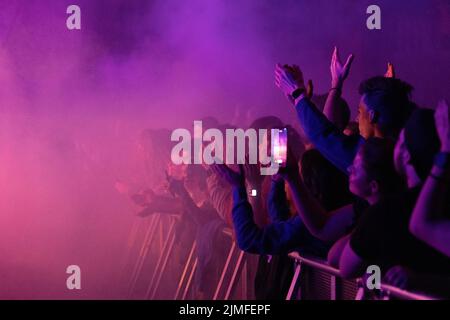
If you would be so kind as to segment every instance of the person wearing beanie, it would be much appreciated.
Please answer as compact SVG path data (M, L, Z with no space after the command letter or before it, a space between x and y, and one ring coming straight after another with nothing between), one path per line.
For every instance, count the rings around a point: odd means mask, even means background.
M447 281L430 281L439 286L447 286L444 290L448 291L448 285L450 280L450 259L427 245L413 236L408 229L409 221L424 180L432 166L434 157L439 151L439 140L434 122L434 114L432 110L419 108L414 111L400 134L395 147L394 162L398 173L403 176L407 186L406 190L390 197L384 199L367 210L361 218L344 249L339 262L339 267L343 276L347 278L353 278L363 276L368 266L375 265L380 268L382 275L390 275L389 269L402 266L417 274L431 274ZM409 283L408 289L413 289L421 284ZM436 291L442 292L441 288L430 288Z

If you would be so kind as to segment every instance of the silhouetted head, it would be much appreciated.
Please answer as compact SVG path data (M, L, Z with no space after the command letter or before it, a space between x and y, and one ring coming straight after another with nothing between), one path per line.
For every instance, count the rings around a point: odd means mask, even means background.
M404 126L415 106L410 100L410 95L412 90L412 86L398 79L392 78L380 77L371 78L362 82L359 88L359 93L361 94L361 98L358 110L358 118L360 134L366 139L374 136L391 138L396 139Z
M414 111L401 133L395 147L395 163L398 173L407 178L408 168L412 168L420 179L424 180L429 173L432 167L435 154L440 151L440 142L435 125L434 115L434 111L430 109L419 108Z
M300 164L300 168L302 179L314 198L318 200L325 209L329 211L339 208L351 202L353 198L348 188L348 180L345 174L338 169L331 163L316 149L310 149L303 153Z
M401 180L396 172L393 159L394 143L389 139L376 138L372 137L367 140L360 148L352 164L349 168L349 187L351 192L359 197L366 199L370 202L370 199L378 199L381 197L397 191L401 185Z

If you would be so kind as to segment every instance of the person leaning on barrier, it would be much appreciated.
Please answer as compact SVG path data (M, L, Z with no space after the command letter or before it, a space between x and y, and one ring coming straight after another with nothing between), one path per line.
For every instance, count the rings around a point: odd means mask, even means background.
M270 222L262 227L258 226L254 214L254 201L250 202L247 197L238 200L241 205L235 206L232 212L235 223L235 231L240 247L245 251L259 254L258 270L255 279L255 293L257 299L285 299L293 275L292 260L285 254L292 251L324 257L330 245L313 238L305 228L290 201L290 194L286 192L286 184L281 174L272 177L266 176L271 183L269 193L257 192L256 197L267 202L266 206L270 217ZM317 150L312 149L304 152L301 158L301 173L306 185L312 190L312 195L329 211L349 203L353 200L348 188L347 177L322 156ZM261 177L258 166L253 165L244 170L248 189L255 187L254 181ZM287 128L290 133L288 141L290 147L300 144L298 136L292 128ZM300 151L289 148L289 159L297 159ZM297 161L294 160L293 170L298 171ZM224 174L219 171L220 175Z
M328 250L329 246L325 243L313 237L303 223L297 214L290 218L288 203L286 196L284 178L280 175L274 176L272 180L271 189L268 196L268 205L271 222L264 227L260 227L255 223L253 215L253 209L248 199L248 193L246 187L246 179L256 175L260 175L259 169L259 165L250 165L252 164L239 165L239 172L234 171L224 164L216 164L211 167L213 171L229 183L233 189L233 207L232 211L234 228L238 245L243 251L263 255L275 255L286 254L294 250L302 248L320 256L324 256ZM295 160L290 160L287 166L298 172L298 167Z
M345 247L339 261L339 268L343 276L347 278L353 278L363 276L368 265L377 265L384 275L392 267L399 265L409 268L415 272L424 274L431 273L445 276L450 274L450 259L414 237L409 231L408 227L412 212L424 180L428 175L433 164L433 159L439 150L439 141L434 122L434 111L429 109L417 109L411 116L401 133L395 147L394 158L396 170L406 181L408 189L398 194L387 197L367 210L362 216Z
M433 167L430 172L420 193L412 214L409 224L409 229L411 233L419 239L448 257L450 257L450 209L448 200L450 189L450 115L450 108L443 100L439 105L435 113L435 123L440 142L440 152L435 158ZM450 277L443 277L439 275L418 273L405 266L398 265L389 269L385 277L385 282L403 289L412 290L426 290L440 296L446 297L450 297Z
M364 200L372 206L383 198L401 187L400 179L395 172L392 157L393 143L386 139L376 138L370 138L360 148L350 168L350 180L349 184L350 190L354 195ZM287 179L298 212L307 227L312 234L320 239L334 243L341 238L349 234L361 217L365 214L366 206L357 202L351 205L344 206L333 211L328 212L312 197L311 191L297 175L290 175Z
M179 180L168 177L169 186L168 187L171 193L175 195L177 200L181 201L181 223L177 225L177 234L182 234L189 225L187 222L193 223L193 229L197 246L196 255L197 253L198 263L195 275L195 283L197 291L197 298L201 299L206 298L212 298L214 293L215 288L214 284L218 281L220 274L220 267L226 251L226 245L222 239L223 235L221 231L225 228L225 222L221 219L211 203L206 184L206 178L207 174L204 168L200 165L189 165L186 170L186 174L183 180Z

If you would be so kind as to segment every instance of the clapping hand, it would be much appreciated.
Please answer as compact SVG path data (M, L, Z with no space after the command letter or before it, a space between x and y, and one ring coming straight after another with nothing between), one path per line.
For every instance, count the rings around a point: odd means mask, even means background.
M335 47L332 56L330 68L332 80L332 88L342 88L344 82L348 76L350 71L350 70L354 57L353 53L349 55L344 65L342 65L339 55L337 46Z
M295 65L293 66L277 64L275 70L275 84L293 104L294 100L292 94L295 90L300 89L305 90L304 80L303 79L303 75L299 67Z

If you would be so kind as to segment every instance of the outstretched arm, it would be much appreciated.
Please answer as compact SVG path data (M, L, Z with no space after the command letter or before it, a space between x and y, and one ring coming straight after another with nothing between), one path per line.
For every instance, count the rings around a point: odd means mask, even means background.
M352 205L346 206L331 212L327 212L316 198L312 196L300 177L298 165L288 147L288 155L286 167L280 169L278 174L283 177L288 184L291 190L291 194L297 211L301 219L312 235L326 242L332 242L336 241L348 232L349 227L353 225L354 215L354 211Z
M290 187L296 208L298 213L312 235L324 241L331 242L335 242L346 234L353 223L354 217L354 211L351 204L343 207L331 212L327 212L313 196L311 195L298 174L294 174L286 178Z
M258 227L255 222L253 216L253 210L248 200L247 192L245 187L244 170L242 165L240 173L235 172L225 165L213 165L211 169L233 186L233 207L232 211L233 219L233 224L238 244L241 250L251 253L262 254L283 254L293 250L300 244L304 235L301 229L302 223L298 217L292 218L286 221L279 221L268 225L262 228Z
M292 96L293 93L297 97L294 102L300 124L304 132L308 138L319 151L331 162L342 171L348 174L347 169L351 164L355 156L360 145L365 140L360 136L347 136L338 130L335 125L326 118L324 114L320 112L304 94L305 91L303 81L303 77L300 73L299 69L292 68L288 68L278 65L275 72L276 80L276 84L286 96Z

